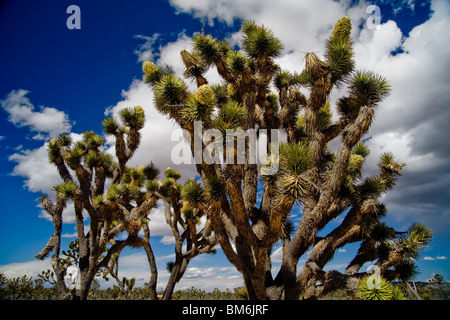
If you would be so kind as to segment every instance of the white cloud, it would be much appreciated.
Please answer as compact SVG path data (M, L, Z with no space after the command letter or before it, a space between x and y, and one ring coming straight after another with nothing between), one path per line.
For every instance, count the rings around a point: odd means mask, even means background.
M30 191L43 194L47 194L49 198L53 201L55 200L55 194L53 187L63 183L63 181L60 177L55 166L48 161L48 156L47 152L48 142L45 142L41 147L32 150L19 148L17 152L8 157L9 160L17 163L14 168L11 174L13 176L25 177L24 187ZM75 213L72 201L68 201L67 205L63 212L63 219L64 223L75 223ZM36 205L40 211L39 217L51 221L51 217L42 207L40 203ZM69 134L74 142L81 140L81 134L71 133ZM69 169L71 172L73 177L75 178L75 174Z
M445 256L441 256L437 255L436 257L426 256L423 258L423 260L428 261L442 260L446 260L449 259Z
M277 249L271 254L271 261L274 263L281 263L282 261L283 256L282 247L281 247Z
M145 61L149 60L149 61L153 60L155 56L154 47L155 44L157 39L159 38L159 34L155 33L151 37L143 35L136 35L135 38L137 39L144 40L145 42L139 46L139 48L135 50L134 54L138 55L138 61L142 62Z
M52 269L51 264L51 259L49 258L44 260L35 260L24 262L5 264L7 265L0 265L0 273L3 273L6 277L10 279L16 277L21 277L24 275L31 276L35 279L43 270Z
M243 285L243 280L241 274L233 267L203 267L191 266L186 270L185 274L177 285L175 290L181 290L191 288L191 287L200 288L206 291L210 291L216 288L223 290L228 289L226 288L232 289Z
M8 157L9 160L17 163L12 172L11 175L24 177L26 178L24 185L30 192L39 192L48 194L50 197L53 192L53 187L63 182L58 174L55 166L49 162L47 150L48 142L45 142L41 147L31 150L27 149L17 148L18 152L13 154ZM81 134L70 133L73 142L81 141Z
M173 235L170 226L166 223L165 218L164 210L164 205L161 200L158 203L158 207L153 209L148 216L150 220L149 222L149 226L152 236L163 236L163 240L173 238ZM175 243L173 242L169 242L164 244Z
M32 150L22 150L9 156L9 160L17 163L13 170L12 175L17 176L26 177L24 184L29 191L34 192L51 193L53 187L63 182L62 181L57 172L56 167L49 163L48 159L47 150L48 143L47 142L39 148Z
M135 80L127 91L122 91L123 100L108 109L105 113L117 117L120 110L126 107L133 107L139 105L144 109L146 117L145 125L141 131L141 144L128 164L130 166L135 166L146 165L152 162L161 170L161 179L166 168L170 167L181 172L183 179L194 176L195 172L195 165L175 165L171 159L171 152L174 146L178 144L178 141L171 141L171 136L173 131L180 127L166 116L161 114L154 108L153 99L153 92L151 88L143 82L139 80ZM114 136L108 136L107 140L111 145L109 152L114 153Z
M32 138L36 140L45 140L70 131L72 126L67 115L65 113L54 108L40 106L40 111L34 111L35 108L26 95L30 92L26 90L20 89L18 90L12 90L4 99L0 101L2 107L9 115L8 120L13 123L17 127L29 127L30 131L38 133Z

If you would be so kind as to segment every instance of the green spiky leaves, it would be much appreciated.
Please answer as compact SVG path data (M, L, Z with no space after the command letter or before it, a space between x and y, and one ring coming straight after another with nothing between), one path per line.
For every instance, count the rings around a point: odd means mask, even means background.
M223 134L225 138L229 138L226 135L226 129L236 129L241 128L245 125L247 110L239 103L233 100L230 100L222 106L219 110L217 114L213 116L212 123L214 128L219 129Z
M91 130L83 133L83 141L86 146L90 149L92 149L97 150L104 142L104 138L96 134Z
M247 60L245 56L242 51L232 51L227 55L226 62L227 65L232 72L233 74L237 75L244 71L247 65Z
M145 123L145 112L141 106L137 106L133 108L129 107L125 108L119 111L119 117L122 123L126 126L135 131L142 129ZM108 117L103 120L102 123L105 133L110 134L115 134L126 131L120 125L116 119L112 117Z
M51 139L49 142L47 149L49 160L52 164L61 159L61 154L60 152L61 148L69 147L72 143L72 138L68 135L62 134L56 138Z
M358 71L351 81L350 84L351 95L355 103L359 106L374 106L383 100L390 92L391 88L389 82L385 78L378 75L370 71Z
M143 172L147 179L150 180L156 179L159 174L160 171L159 170L153 163L152 161L150 164L151 165L146 166L143 170Z
M360 141L353 147L352 154L359 155L365 158L370 154L370 151L365 142Z
M202 121L207 123L211 120L211 116L213 111L216 100L215 95L211 87L205 84L199 87L193 95L191 94L187 100L186 105L182 112L183 116L183 120L188 124L197 121Z
M193 37L194 45L194 54L198 56L208 65L212 64L220 58L220 48L219 44L217 40L211 37L211 35L203 36L205 35L201 35Z
M109 187L105 197L107 201L111 203L120 201L122 199L127 196L130 196L133 190L132 189L130 185L126 184L114 184Z
M219 201L225 199L227 193L226 188L225 182L223 180L220 176L213 176L209 178L208 179L208 180L205 187L206 196L213 201Z
M86 153L86 151L83 145L84 144L78 143L71 149L67 150L66 154L65 155L65 160L67 164L70 168L74 169L81 164L81 161L83 157Z
M280 165L283 173L279 180L280 187L285 195L294 199L301 201L302 196L307 193L308 185L301 175L311 167L312 163L312 152L306 143L290 143L281 145L280 152Z
M394 242L398 251L401 252L404 258L415 259L419 258L421 250L427 245L428 245L432 238L432 232L430 228L425 225L418 223L413 223L409 229L406 235L404 234L395 239Z
M144 74L144 82L147 83L153 84L157 82L162 78L163 74L163 72L161 68L156 66L153 62L147 61L145 61L142 66L142 67Z
M179 110L184 102L188 94L186 86L184 82L179 78L170 72L169 74L163 77L154 87L154 98L157 110L164 114L172 114Z
M343 81L345 81L347 76L353 71L355 65L353 48L352 47L352 42L350 38L351 28L351 20L347 17L342 17L336 24L332 33L332 34L325 44L326 49L325 54L327 61L332 83L338 84Z
M306 143L298 142L300 143L293 143L285 144L281 145L280 152L280 164L282 168L292 175L300 175L310 168L312 164L312 152L309 147Z
M188 202L190 206L195 207L197 206L204 200L205 192L201 184L191 179L188 179L184 185L181 190L181 195L183 199L184 200Z
M80 191L75 183L71 181L70 181L63 184L57 186L53 188L60 196L62 198L66 200L70 199L80 194Z
M117 133L120 127L119 123L114 118L110 117L107 117L109 118L105 118L102 122L102 125L104 129L104 131L108 134L113 134Z
M168 178L173 179L175 181L181 178L181 176L180 172L177 171L170 168L167 168L165 172L165 177Z
M358 287L357 295L359 299L366 300L392 300L394 292L393 285L383 277L375 274L373 274L362 279Z
M137 106L133 108L125 108L121 110L120 109L119 116L120 118L123 123L130 128L134 129L135 130L139 130L143 128L145 121L145 113L142 107L141 106Z

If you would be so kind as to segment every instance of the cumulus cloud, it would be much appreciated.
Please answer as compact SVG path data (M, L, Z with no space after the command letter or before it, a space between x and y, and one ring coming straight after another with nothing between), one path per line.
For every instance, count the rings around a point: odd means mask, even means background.
M323 42L328 36L337 20L343 16L350 16L355 25L359 25L363 18L369 17L366 12L367 4L362 3L356 6L352 6L350 1L315 0L305 1L288 0L268 1L250 0L246 1L232 0L205 1L185 0L171 0L170 3L178 10L185 13L189 13L212 26L217 21L232 24L236 20L252 19L272 29L275 34L280 38L285 46L285 52L321 50Z
M450 76L447 71L450 67L450 49L447 44L450 40L450 35L444 31L450 29L450 6L448 2L434 1L431 6L433 13L429 20L413 29L409 35L402 35L394 21L383 24L379 30L363 30L356 42L355 48L358 66L365 69L370 69L385 76L392 84L392 94L377 108L377 117L370 132L371 139L368 143L372 151L369 161L369 171L374 168L380 152L393 152L400 161L406 162L407 166L395 189L386 196L386 202L400 220L411 219L411 215L417 220L427 223L435 230L443 230L449 227L450 183L449 175L450 169L450 145L446 136L450 119L450 85ZM401 48L401 53L392 56L391 51Z
M9 115L8 120L17 127L29 127L30 131L38 133L32 137L35 140L45 140L70 131L72 126L68 116L63 112L54 108L45 107L41 106L39 111L35 111L35 108L29 99L26 95L30 92L26 90L21 89L17 90L12 90L0 103L2 107Z
M9 156L9 160L17 163L12 172L11 175L24 177L26 178L24 185L29 191L34 192L50 193L53 187L61 183L62 181L58 174L56 169L48 160L47 150L48 143L44 143L41 147L33 150L22 150Z
M24 275L31 276L35 278L44 270L51 269L51 259L49 258L44 260L35 260L24 262L16 263L12 263L4 265L0 265L0 273L2 273L8 278L21 277Z
M138 61L142 62L145 61L150 60L150 61L154 59L155 55L154 48L156 41L159 37L159 33L156 33L151 36L140 35L136 35L135 38L140 40L144 40L144 41L134 52L138 57Z
M145 110L146 120L144 128L140 131L142 136L140 146L128 164L130 166L135 166L146 165L152 162L160 169L162 174L167 167L181 171L183 178L193 177L195 170L194 165L175 165L171 159L171 155L172 149L181 141L172 141L171 137L173 132L180 127L164 115L160 114L154 107L153 100L153 91L148 85L139 80L135 80L127 91L123 91L122 95L123 99L113 106L106 110L106 114L118 117L119 111L127 107L141 106ZM111 146L109 152L114 153L114 136L108 136L107 139Z

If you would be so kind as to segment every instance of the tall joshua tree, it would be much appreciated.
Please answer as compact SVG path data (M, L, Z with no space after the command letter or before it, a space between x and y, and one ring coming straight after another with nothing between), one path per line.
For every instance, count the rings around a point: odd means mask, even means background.
M373 121L376 107L389 93L390 87L386 79L369 71L356 71L350 34L352 21L346 17L338 21L326 42L323 59L312 53L306 53L304 70L300 74L281 69L273 60L282 53L283 45L271 30L252 21L244 21L241 30L243 35L242 50L234 51L228 43L203 34L196 35L193 40L193 52L181 50L181 58L186 68L184 76L194 81L199 89L190 93L184 81L169 70L164 70L149 61L143 63L144 79L153 88L156 108L178 123L183 129L204 188L204 197L197 206L204 212L225 255L243 275L251 299L280 299L283 293L286 299L297 299L301 294L306 298L315 298L326 292L346 285L364 275L357 273L364 262L376 260L384 275L390 273L390 278L400 277L401 270L411 269L411 262L394 240L399 234L379 221L386 213L386 206L379 200L381 195L393 187L404 166L389 153L381 155L378 175L363 178L362 169L369 151L362 139ZM238 148L228 146L238 137L229 135L230 130L249 130L255 128L284 131L287 136L287 143L281 145L279 155L270 137L267 141L269 156L266 166L271 168L279 162L280 170L259 171L260 167L251 158L251 140L246 144L244 158ZM361 242L361 247L345 274L335 271L324 272L323 268L337 249L351 242ZM222 138L215 136L216 141L224 143L223 156L228 162L223 164L205 159L209 146L203 139L209 129L217 129L223 134ZM281 269L274 278L271 272L271 253L274 245L281 240L283 257ZM347 88L347 95L339 99L334 107L339 119L333 121L329 96L333 88ZM317 237L318 232L341 213L344 221L325 237ZM289 215L296 201L302 205L302 219L296 229L290 221ZM211 67L215 67L223 80L222 84L209 86L204 74ZM334 153L329 150L328 143L334 139L339 139L339 149ZM311 247L307 262L297 271L298 261L307 251ZM262 201L257 201L258 188L262 191ZM200 133L196 121L202 121ZM303 87L309 96L300 92Z

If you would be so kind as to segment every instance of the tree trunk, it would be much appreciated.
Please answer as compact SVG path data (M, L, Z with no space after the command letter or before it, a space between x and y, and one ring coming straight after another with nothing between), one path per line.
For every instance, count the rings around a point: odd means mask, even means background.
M145 252L146 250L147 258L150 266L151 276L149 284L148 282L148 287L150 292L149 295L149 299L152 300L157 300L157 295L156 290L158 273L157 269L156 262L152 248L150 244L150 231L147 223L143 224L144 234L144 240L146 243L144 246Z

